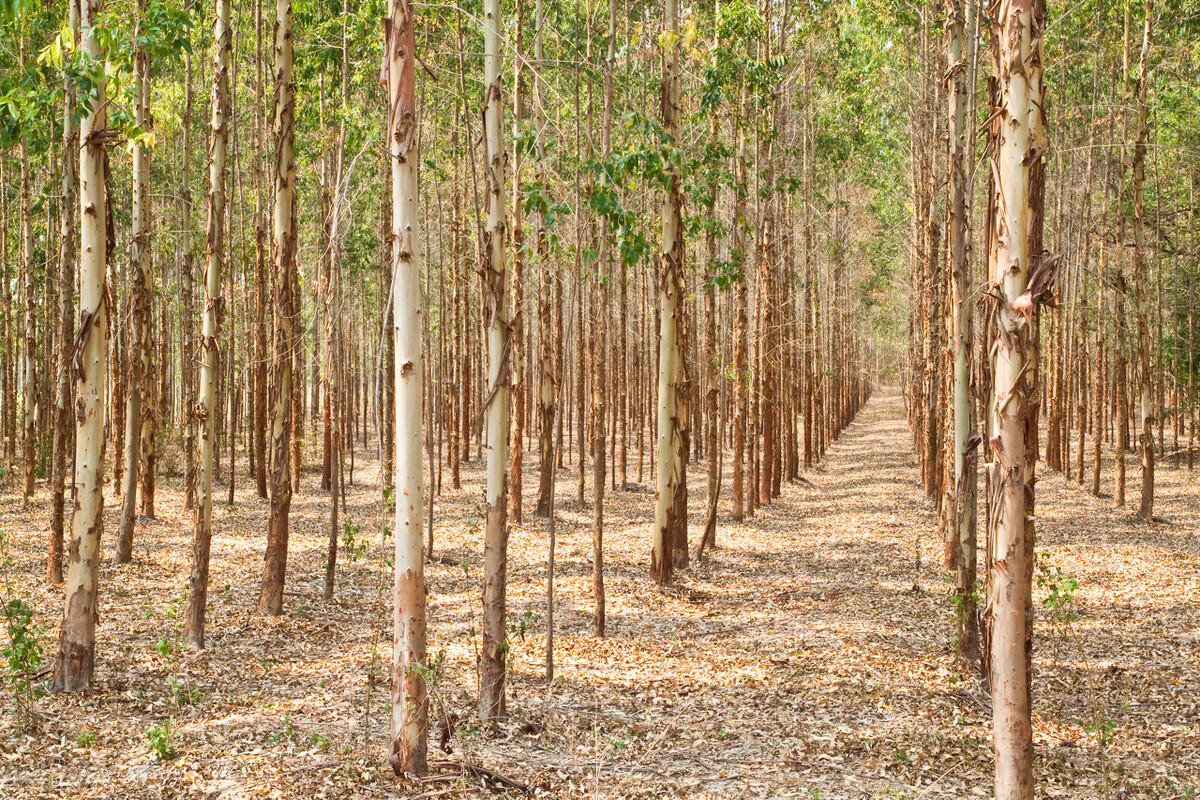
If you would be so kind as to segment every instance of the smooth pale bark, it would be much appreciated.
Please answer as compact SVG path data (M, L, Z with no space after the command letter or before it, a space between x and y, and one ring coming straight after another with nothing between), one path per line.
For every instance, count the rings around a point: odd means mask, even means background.
M957 643L960 657L970 665L978 660L979 637L975 589L976 571L976 548L977 450L981 439L975 431L970 381L973 322L969 256L969 230L968 139L973 137L972 126L967 116L969 92L970 56L968 49L967 25L962 0L947 0L947 44L950 67L948 99L949 181L947 247L951 285L951 313L950 328L952 356L953 474L947 493L950 528L948 532L948 565L956 574L957 614Z
M1151 349L1152 332L1150 322L1151 311L1147 289L1147 266L1145 262L1145 208L1144 197L1145 159L1148 137L1147 121L1148 117L1147 85L1153 2L1146 0L1144 34L1135 91L1137 107L1136 139L1131 158L1133 226L1134 241L1132 269L1134 288L1139 366L1139 443L1142 459L1142 474L1140 500L1137 516L1145 522L1153 521L1155 451L1152 433L1154 414Z
M1039 161L1042 154L1042 72L1041 47L1045 5L1027 0L1003 0L995 7L993 57L999 103L993 122L993 168L996 179L992 236L997 248L989 324L996 339L993 360L994 392L990 406L995 434L991 442L995 460L988 464L991 549L989 579L991 646L990 672L995 756L995 797L999 800L1033 800L1030 682L1031 656L1034 474L1036 452L1035 425L1039 392L1037 382L1036 305L1053 283L1052 259L1040 252L1041 194Z
M506 651L507 481L511 353L509 349L509 311L506 287L505 252L505 153L503 135L502 70L502 12L500 0L484 0L484 120L486 213L483 234L483 287L482 308L487 336L488 368L484 410L487 425L483 613L483 636L481 658L481 716L486 720L501 718L506 714L505 691Z
M275 154L274 170L275 200L272 216L273 240L272 286L274 323L271 372L269 383L271 412L270 439L270 510L266 556L258 607L261 614L281 615L287 555L292 484L290 470L293 399L294 314L293 283L295 279L295 251L296 243L294 203L296 168L294 159L295 109L293 76L292 5L290 0L276 0L274 90L275 97L274 126Z
M415 100L415 44L413 10L408 0L392 0L385 24L384 81L387 93L388 141L392 188L392 260L394 311L396 440L394 465L396 509L395 526L391 727L391 765L396 773L423 774L426 770L428 692L423 669L426 665L426 614L422 524L424 493L422 467L422 385L424 370L422 343L424 324L418 258L418 115Z
M75 471L76 497L73 516L63 619L53 685L56 690L79 691L89 689L94 663L99 550L103 524L104 391L107 362L105 283L107 271L105 153L106 110L105 85L103 80L97 81L91 111L80 120L80 318L74 353L76 432ZM83 53L96 62L102 57L92 25L103 10L103 0L83 0L80 17L80 45Z
M660 329L657 404L658 409L655 524L650 569L651 578L660 584L671 583L676 550L681 536L686 544L686 515L686 484L683 478L684 459L682 433L684 420L680 419L679 392L683 369L680 336L683 295L683 261L682 192L678 167L672 162L668 169L668 186L662 210L662 242L659 260L659 293ZM670 141L668 147L676 147L680 120L679 93L680 74L677 0L667 0L662 40L663 72L662 110L663 128Z
M151 211L150 184L151 152L149 146L136 145L133 150L132 163L133 188L131 213L130 270L129 363L125 426L124 459L126 467L123 477L122 500L115 557L118 564L132 561L132 548L136 516L137 489L141 464L143 423L143 398L147 394L145 384L153 383L150 350L152 320L150 316L148 280L151 267ZM140 50L135 56L134 85L137 96L134 112L136 124L144 131L153 131L150 111L151 61L148 51ZM144 15L147 8L145 0L139 1L139 15Z
M73 322L75 271L75 233L79 220L75 213L77 185L75 161L78 151L78 133L74 127L75 90L69 74L63 70L64 102L62 133L62 171L60 195L60 229L59 240L60 260L59 321L57 365L57 389L54 413L55 426L51 467L51 521L48 548L47 578L50 583L57 584L63 580L64 513L67 460L71 422L71 364L74 334ZM80 0L69 0L68 25L77 41L80 21Z
M198 397L196 415L199 428L200 460L188 601L185 613L185 637L189 646L198 649L205 647L205 621L212 528L213 457L215 444L216 386L220 363L218 341L220 314L224 301L222 294L222 263L225 239L226 172L229 106L229 64L232 47L230 25L230 0L216 0L213 28L214 44L212 103L209 155L209 186L207 203L206 254L204 278L204 310Z

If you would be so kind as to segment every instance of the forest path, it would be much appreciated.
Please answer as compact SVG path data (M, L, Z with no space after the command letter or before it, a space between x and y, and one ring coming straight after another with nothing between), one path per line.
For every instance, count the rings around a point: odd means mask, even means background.
M555 682L544 682L547 520L529 517L511 530L508 577L512 664L509 721L493 729L475 719L482 561L481 464L464 464L460 491L446 483L434 500L435 557L427 567L431 654L442 654L433 714L459 717L448 755L430 745L440 770L464 757L535 787L531 796L561 798L822 798L946 800L989 795L992 769L988 702L949 653L954 620L942 574L936 520L920 493L901 398L885 390L877 393L807 476L814 486L784 485L782 496L741 524L726 515L732 471L726 463L717 548L661 589L647 579L654 495L642 488L607 495L605 539L608 637L593 637L591 475L585 505L577 502L577 463L558 473ZM378 467L360 445L342 545L335 600L321 599L329 500L311 467L294 499L285 616L265 619L255 613L268 507L242 484L233 506L215 504L208 650L197 654L180 648L180 591L188 577L192 513L184 510L178 477L160 480L159 520L141 522L132 566L111 563L111 535L104 544L96 690L86 696L44 696L38 736L13 735L13 715L0 715L0 789L19 798L391 798L446 791L438 797L495 797L467 775L462 784L398 784L380 765L387 743L387 666L391 648L389 547L379 545ZM1077 580L1071 634L1064 640L1043 610L1035 641L1034 720L1039 796L1175 798L1200 787L1199 629L1200 502L1194 473L1166 467L1158 473L1162 512L1173 524L1147 527L1045 470L1038 484L1039 550ZM14 591L31 599L51 658L61 612L61 590L43 579L47 498L43 492L27 510L13 494L0 497ZM178 758L158 763L146 748L150 727L169 720ZM704 494L703 464L692 464L689 484L695 538ZM525 504L531 511L538 479L536 452L526 451ZM105 523L115 530L117 508L110 502Z
M782 496L741 524L722 514L717 549L662 591L648 584L649 495L618 493L608 502L606 536L609 639L592 638L588 513L565 498L559 586L558 678L550 700L542 700L539 641L520 653L519 709L564 738L543 769L598 775L582 785L604 797L964 798L991 794L990 701L951 653L954 623L935 514L921 492L902 397L886 390L876 394L807 476L816 488L785 484ZM1039 791L1050 797L1171 797L1200 784L1200 716L1185 687L1200 683L1195 616L1181 600L1199 601L1195 476L1164 469L1164 507L1177 524L1147 528L1044 468L1039 488L1039 550L1047 560L1044 581L1063 583L1056 570L1076 578L1073 628L1064 641L1059 618L1039 607L1034 692ZM518 565L510 609L538 608L542 538L513 534ZM524 745L485 746L497 764L537 766ZM694 510L704 496L703 464L692 464L690 489ZM721 508L728 508L730 468L726 465ZM1039 602L1049 591L1048 584L1034 590Z

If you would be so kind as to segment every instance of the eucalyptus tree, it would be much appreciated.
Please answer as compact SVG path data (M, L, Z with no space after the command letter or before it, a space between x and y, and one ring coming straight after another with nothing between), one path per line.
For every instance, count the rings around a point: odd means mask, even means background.
M981 437L976 433L970 382L973 339L972 299L970 257L970 166L973 160L974 143L970 87L974 86L976 45L974 5L968 9L961 0L946 0L946 30L949 71L948 93L949 193L947 208L947 250L951 292L950 342L953 359L952 419L953 476L948 483L949 521L947 532L951 565L956 574L958 601L958 646L960 655L967 661L975 661L978 650L978 629L975 589L977 555L976 546L977 455Z
M94 666L100 539L103 527L104 382L107 364L107 306L104 299L107 264L106 230L108 221L105 148L111 135L106 126L105 80L96 24L103 9L103 0L82 0L80 14L80 49L91 74L90 91L78 98L86 110L80 121L80 193L79 328L75 342L75 394L76 428L75 473L76 496L73 514L63 620L53 682L56 690L83 691L89 688Z
M62 75L63 97L61 163L59 248L59 304L57 370L51 467L51 516L49 540L47 578L52 583L60 583L63 578L62 570L67 452L70 443L71 397L71 363L74 334L73 312L74 308L73 288L75 281L76 236L78 221L72 210L77 206L76 155L78 151L78 131L75 126L76 93L71 69L60 49L58 63ZM80 22L80 0L68 0L66 28L74 42L78 40Z
M296 165L294 154L295 126L295 87L293 81L293 14L291 0L276 0L274 56L274 204L272 214L272 283L273 327L270 387L270 507L266 555L258 608L262 614L281 615L288 546L290 508L292 495L291 450L293 403L293 359L295 352L296 300L294 295L296 245L295 211Z
M994 393L990 400L993 461L987 465L989 501L989 587L990 677L995 757L995 797L999 800L1033 800L1031 706L1032 578L1034 551L1034 486L1037 449L1038 357L1036 324L1039 305L1047 300L1057 272L1057 259L1042 252L1044 169L1044 125L1042 44L1045 25L1044 0L1003 0L994 7L992 53L997 107L990 120L994 193L989 222L995 253L992 269L988 325L992 328Z
M217 338L220 319L225 300L222 291L223 258L225 242L226 180L230 109L230 59L232 48L230 0L216 0L213 27L213 58L210 135L208 163L209 178L204 277L204 310L198 403L196 409L200 435L200 459L196 514L192 547L192 563L185 620L185 633L189 647L200 649L205 646L205 623L212 530L213 457L215 441L216 385L220 367L220 355Z
M426 684L426 617L422 515L424 499L421 451L423 435L422 392L424 361L422 346L424 319L418 258L419 249L418 202L419 117L415 96L415 43L413 10L409 0L391 0L385 26L383 78L387 94L387 139L391 175L392 207L391 234L394 308L396 436L394 465L396 510L395 523L391 729L392 742L390 763L396 773L423 774L426 770L428 711L428 688Z
M148 46L150 36L144 25L148 20L149 2L139 0L134 40L138 42L133 57L134 124L138 132L133 143L133 188L129 270L130 278L130 298L128 370L125 429L125 466L116 553L117 563L131 562L143 434L154 434L144 427L143 413L153 419L153 402L148 402L154 377L151 361L152 321L150 281L152 236L152 218L150 189L153 119L150 112L152 55Z
M687 497L682 432L687 420L681 419L680 406L683 375L681 331L683 310L684 255L681 182L677 160L673 154L668 156L662 212L662 238L659 259L659 297L660 327L657 402L657 452L656 499L650 575L657 583L666 584L672 581L676 550L687 543ZM666 0L663 31L659 39L663 60L662 127L668 149L675 152L680 145L680 38L677 0Z
M1135 139L1131 160L1132 223L1134 240L1132 270L1133 274L1139 378L1138 442L1142 458L1142 476L1138 517L1148 523L1153 522L1155 452L1152 429L1154 421L1152 346L1151 311L1147 288L1149 267L1146 262L1145 175L1149 107L1147 95L1149 78L1149 61L1152 33L1153 1L1146 0L1143 37L1134 92L1136 107Z
M506 630L506 591L508 523L506 507L508 489L507 482L511 354L509 337L510 311L506 288L505 249L505 148L503 130L502 75L502 39L503 23L500 0L484 0L483 15L484 51L484 172L485 218L482 234L483 312L488 354L487 393L483 402L487 428L484 559L483 634L481 661L481 717L491 719L505 716Z

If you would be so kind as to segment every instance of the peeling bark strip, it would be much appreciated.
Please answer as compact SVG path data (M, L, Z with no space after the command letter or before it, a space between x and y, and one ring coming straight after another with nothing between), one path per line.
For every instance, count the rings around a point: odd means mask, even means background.
M1043 0L999 0L992 21L996 108L990 120L994 195L989 206L989 237L996 251L988 288L994 392L990 405L993 459L989 465L989 559L988 596L989 652L995 755L995 797L999 800L1033 800L1030 694L1032 614L1031 590L1034 549L1034 491L1039 393L1036 306L1050 301L1057 260L1042 253L1043 161L1042 74L1041 47L1045 10Z
M224 298L221 294L222 258L225 236L226 176L229 106L229 65L232 48L230 25L230 0L217 0L215 7L211 132L209 155L209 185L207 211L204 312L199 392L195 413L200 429L200 460L188 601L185 616L185 634L188 646L197 649L205 647L205 621L212 526L213 455L215 440L215 391L220 362L217 336Z
M391 724L391 766L396 774L424 774L427 769L428 691L424 670L427 666L425 581L422 530L424 495L422 464L423 421L422 404L424 318L418 261L418 188L417 111L415 101L415 43L413 10L408 0L391 0L386 24L382 79L387 93L392 197L392 262L396 429L394 465L396 509L395 526Z
M488 393L482 409L487 425L486 484L486 525L484 545L483 636L481 672L481 716L486 720L503 717L506 713L504 688L507 644L505 635L507 524L509 401L509 312L505 280L505 155L503 129L501 33L503 29L500 0L484 0L485 87L484 92L485 188L486 216L483 234L483 308L488 350Z
M296 242L294 196L296 168L293 152L295 131L293 70L292 7L290 0L277 0L276 9L274 88L275 95L274 134L275 138L272 289L274 322L270 387L271 422L270 429L270 512L265 563L259 602L259 613L281 615L289 531L289 518L292 489L290 466L294 331L295 326L293 293Z
M680 336L682 329L683 262L682 193L678 168L672 158L667 192L664 199L659 288L660 328L658 391L658 428L655 524L650 571L651 578L660 584L671 583L676 549L680 543L686 549L686 483L684 479L683 429L687 416L681 415L680 390L684 380ZM680 66L679 60L678 5L676 0L666 0L664 34L661 38L663 61L662 102L663 129L674 147L678 136L680 115L679 100Z
M99 546L103 527L104 387L107 362L105 284L107 268L105 130L106 121L104 80L96 83L97 96L90 113L81 119L80 180L81 233L80 272L80 325L74 351L77 410L75 465L76 496L73 515L62 628L53 684L56 690L81 691L88 689L93 671L97 612ZM84 0L80 15L81 48L92 60L102 58L92 25L103 9L103 0Z

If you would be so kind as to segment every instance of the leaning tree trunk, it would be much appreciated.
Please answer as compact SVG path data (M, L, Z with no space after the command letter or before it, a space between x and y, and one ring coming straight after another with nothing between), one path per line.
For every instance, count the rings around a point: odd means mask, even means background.
M996 341L993 353L994 394L990 403L995 434L991 443L995 460L988 464L989 518L991 549L989 561L991 654L990 670L995 758L995 797L999 800L1033 800L1030 686L1032 623L1033 510L1037 404L1039 399L1036 329L1037 307L1054 283L1055 259L1040 252L1042 201L1042 70L1041 51L1045 6L1038 0L1000 0L993 23L993 54L999 102L993 121L993 169L996 180L992 238L998 246L989 319Z
M74 507L63 619L53 684L56 690L86 691L93 675L97 610L99 551L103 520L104 389L107 360L105 286L107 259L106 167L105 162L106 112L105 85L102 79L95 86L96 96L90 111L80 121L80 183L81 236L80 259L80 321L74 349L76 434L75 479L77 494ZM95 61L102 56L93 26L103 9L103 0L85 0L80 9L81 50Z
M679 514L686 504L687 488L683 478L683 427L686 421L679 418L678 394L683 377L682 348L679 335L683 310L683 264L682 191L678 168L673 161L668 170L667 191L664 200L659 286L660 328L658 390L657 488L654 531L650 575L659 585L672 581L675 552L679 537L686 537L686 520ZM680 114L679 97L680 74L677 0L666 0L665 29L662 50L663 66L662 118L669 148L678 146Z
M63 581L64 512L68 446L70 442L69 432L71 421L71 363L74 335L73 318L73 288L75 281L75 226L78 218L75 212L77 186L74 160L78 151L78 134L74 127L74 88L70 77L65 70L63 75L64 93L60 230L60 285L59 298L60 308L57 363L57 387L51 473L52 495L47 577L53 585ZM78 40L80 0L69 0L69 26L73 36Z
M212 106L209 158L203 327L198 399L196 413L200 436L200 460L188 601L185 616L185 636L190 647L201 650L205 645L205 620L212 527L213 454L215 445L216 384L220 369L218 329L224 299L222 295L222 260L225 237L226 175L229 105L229 64L232 47L230 25L230 0L215 0ZM232 481L234 464L229 464Z
M394 464L396 508L395 526L392 684L391 765L396 773L424 774L426 767L428 697L423 670L426 664L426 617L422 522L424 495L421 452L422 442L423 318L418 260L418 117L414 94L415 74L415 45L413 11L408 0L392 0L385 26L384 81L388 95L388 139L392 184L392 259L394 310L396 435Z
M507 493L510 352L509 347L509 311L505 280L505 159L503 127L501 34L503 30L500 0L484 0L485 99L484 117L486 218L483 233L483 314L487 332L488 378L483 410L487 421L486 491L484 557L483 628L480 707L485 721L505 716L506 635Z
M292 296L295 266L294 196L296 169L293 153L295 128L292 41L292 5L290 0L276 0L274 137L275 141L272 286L274 322L270 387L271 422L270 434L270 511L266 555L259 602L259 613L281 615L287 554L292 486L290 471L291 416L293 412L294 301Z
M142 450L143 402L147 386L153 384L150 348L152 324L148 283L151 266L151 201L150 194L151 154L150 148L139 143L134 146L132 161L133 188L130 257L130 283L129 366L126 408L122 500L115 560L122 564L131 562L136 512L136 499ZM134 89L137 94L135 122L143 131L151 132L153 122L150 112L151 60L148 51L140 47L135 57ZM144 16L148 8L146 0L139 0L139 17ZM146 413L153 415L152 406Z

